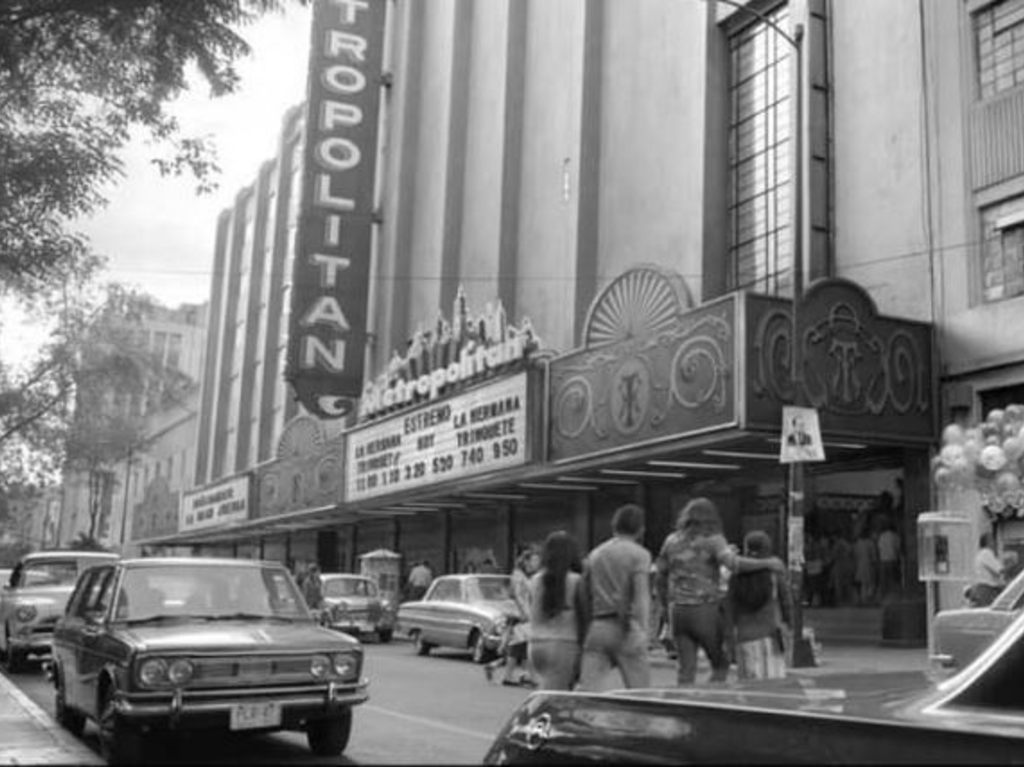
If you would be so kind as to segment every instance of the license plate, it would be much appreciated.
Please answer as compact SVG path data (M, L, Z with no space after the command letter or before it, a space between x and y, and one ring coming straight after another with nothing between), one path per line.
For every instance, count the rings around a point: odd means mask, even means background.
M237 704L232 707L230 714L230 730L238 730L277 727L281 725L281 708L278 702L260 702L258 703L247 703Z

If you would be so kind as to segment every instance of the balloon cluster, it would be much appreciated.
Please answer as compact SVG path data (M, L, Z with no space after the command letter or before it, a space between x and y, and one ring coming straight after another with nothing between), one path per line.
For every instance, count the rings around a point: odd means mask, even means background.
M933 462L933 478L940 488L973 488L978 491L987 510L997 518L1024 517L1024 485L1022 481L1024 468L1024 405L1012 404L1003 409L993 409L980 425L965 429L957 424L950 424L943 429L941 450Z

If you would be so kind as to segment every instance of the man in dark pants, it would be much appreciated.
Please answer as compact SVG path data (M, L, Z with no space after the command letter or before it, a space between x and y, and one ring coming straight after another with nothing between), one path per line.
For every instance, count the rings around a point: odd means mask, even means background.
M612 520L613 536L590 552L584 564L584 594L592 617L584 641L578 690L592 691L600 689L603 679L613 667L618 667L626 688L650 687L650 671L647 630L649 623L651 554L640 544L644 531L644 510L636 504L627 504L617 509Z

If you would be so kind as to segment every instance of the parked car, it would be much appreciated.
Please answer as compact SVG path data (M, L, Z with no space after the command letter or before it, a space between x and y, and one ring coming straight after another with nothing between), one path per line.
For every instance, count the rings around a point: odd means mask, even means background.
M981 607L964 607L940 611L933 619L933 649L931 660L938 665L953 668L965 666L985 649L1021 612L1024 607L1024 572L1022 572L1003 589L989 605Z
M353 707L367 700L367 682L362 676L363 652L358 640L316 624L289 572L280 563L212 558L139 558L94 567L82 575L55 632L51 678L55 686L55 718L71 733L81 734L87 719L98 723L103 754L112 762L145 763L147 738L155 733L183 733L195 729L252 732L303 729L314 754L335 756L343 752L350 737Z
M975 661L954 675L931 671L790 675L785 679L680 688L637 689L598 693L544 691L531 693L513 713L484 757L485 764L628 763L689 764L714 763L913 764L1017 763L1024 751L1024 688L1019 684L1024 671L1024 614Z
M422 600L399 604L397 622L398 631L412 640L418 654L425 655L434 647L439 646L471 650L473 662L483 663L491 659L497 651L509 616L522 617L512 597L510 576L485 574L442 575L434 579Z
M0 590L0 653L9 671L16 672L22 669L29 657L49 656L50 652L53 628L64 609L79 573L91 565L113 562L118 559L118 554L106 552L63 550L49 550L25 554L13 569Z
M379 641L386 643L392 639L396 614L395 606L382 596L376 582L371 578L359 575L339 573L327 573L321 575L324 605L321 611L323 623L331 628L360 636L375 634Z

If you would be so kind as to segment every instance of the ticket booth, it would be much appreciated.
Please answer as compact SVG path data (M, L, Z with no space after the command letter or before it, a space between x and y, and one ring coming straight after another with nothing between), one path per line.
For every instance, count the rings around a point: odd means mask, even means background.
M397 604L400 600L401 583L400 579L402 555L386 549L378 549L359 556L360 564L360 574L373 579L377 584L382 596L393 604Z

